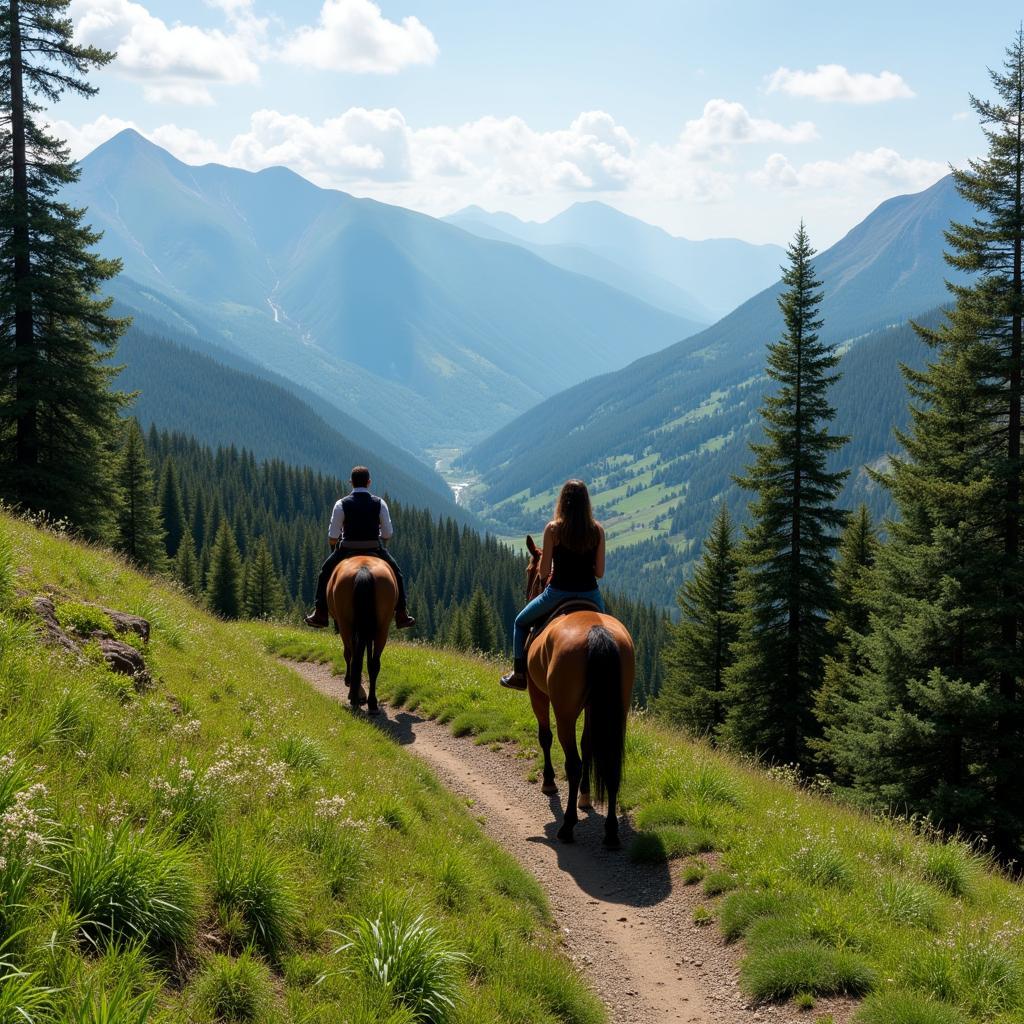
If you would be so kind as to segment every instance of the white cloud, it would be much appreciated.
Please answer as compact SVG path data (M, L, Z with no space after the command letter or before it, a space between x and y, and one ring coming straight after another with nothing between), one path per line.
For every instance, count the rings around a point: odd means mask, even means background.
M244 21L244 30L227 33L219 29L208 29L182 24L169 25L132 0L72 0L70 14L75 24L75 40L117 51L116 68L132 76L171 84L201 81L234 84L252 83L259 79L259 69L253 54L254 37L262 23L248 15L248 3L234 3L232 23L235 28Z
M317 25L300 27L284 46L283 57L288 62L323 70L369 73L393 73L408 65L433 63L438 53L438 46L431 31L414 16L405 17L398 23L387 20L376 3L371 0L324 0Z
M802 121L788 127L773 121L753 117L741 103L715 98L707 102L700 117L687 121L679 140L680 145L695 157L709 156L735 145L774 142L801 143L813 140L818 135L812 122Z
M841 102L857 104L868 104L915 97L914 93L902 77L894 72L886 71L876 74L850 72L846 67L836 64L821 64L813 71L792 70L782 66L768 77L767 88L769 92L780 91L792 96L814 99L821 102Z
M75 125L65 120L55 120L47 122L52 132L67 142L72 158L79 159L124 129L137 127L133 121L101 115L95 121L79 125Z
M948 167L940 162L916 158L908 158L887 147L880 147L870 151L857 151L843 161L826 160L807 162L795 168L783 154L776 153L769 156L762 167L749 175L751 181L761 185L774 188L836 191L841 190L876 190L881 186L892 188L922 189L932 184L948 172Z
M193 82L173 82L165 84L148 84L144 86L143 94L147 101L153 103L163 103L188 106L208 106L213 105L214 99L208 88L204 84Z

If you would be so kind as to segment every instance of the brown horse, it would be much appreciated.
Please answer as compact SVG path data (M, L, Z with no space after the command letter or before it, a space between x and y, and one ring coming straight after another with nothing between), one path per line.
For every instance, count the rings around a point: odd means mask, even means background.
M391 569L383 559L370 556L352 556L339 563L332 574L327 591L328 611L342 637L346 665L345 682L349 689L349 700L352 707L359 706L364 653L366 657L369 683L367 706L369 714L377 714L379 710L376 694L376 682L379 674L381 654L386 644L397 597L397 585Z
M557 734L564 753L569 791L558 839L571 843L579 809L589 809L592 774L597 802L607 801L604 846L619 849L617 799L624 764L626 722L635 677L635 656L632 638L624 626L612 616L594 611L578 610L555 618L534 638L527 655L528 691L538 723L538 737L544 758L542 793L557 793L551 757L552 737L550 710L554 708ZM541 552L529 535L525 540L531 557L527 570L527 598L532 599L544 588L539 571ZM577 749L576 724L583 711L582 759Z

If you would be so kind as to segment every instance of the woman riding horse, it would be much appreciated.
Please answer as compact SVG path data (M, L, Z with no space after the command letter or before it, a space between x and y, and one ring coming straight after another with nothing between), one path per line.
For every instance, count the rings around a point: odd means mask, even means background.
M592 517L588 492L581 481L572 480L563 487L555 517L545 530L545 557L529 536L526 541L531 557L527 572L527 596L532 599L517 619L514 638L518 669L527 684L538 727L538 739L544 758L542 793L557 792L551 756L552 736L550 713L554 708L557 733L564 753L569 792L558 838L572 843L579 809L590 809L590 782L593 773L597 801L608 798L604 842L608 848L618 848L617 797L623 770L626 720L635 676L635 657L632 639L623 624L606 613L596 583L604 568L604 532ZM535 637L525 658L526 627L566 598L588 601L593 608L575 608L550 620ZM576 742L576 724L583 711L582 759ZM504 686L513 683L516 671L501 680ZM548 569L554 562L554 576L548 585Z

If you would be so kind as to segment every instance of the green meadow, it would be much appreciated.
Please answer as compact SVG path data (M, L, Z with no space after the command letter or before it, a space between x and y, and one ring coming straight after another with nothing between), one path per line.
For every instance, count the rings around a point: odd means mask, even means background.
M846 994L862 1000L855 1019L861 1024L1022 1024L1024 1020L1024 888L996 870L985 854L955 839L943 841L928 822L872 817L801 781L791 771L744 762L664 727L649 715L634 715L629 724L623 805L638 832L627 855L638 861L677 861L674 879L703 888L700 923L715 923L725 941L745 944L740 984L753 1000L790 1001L810 1010L818 996ZM482 743L516 742L523 748L525 774L539 776L534 720L527 698L497 687L497 663L415 645L393 644L385 651L379 687L386 700L449 724L455 733L475 736ZM274 653L342 666L336 637L255 624L247 628Z
M531 878L485 837L465 805L444 791L425 768L363 720L318 694L268 652L264 634L213 618L172 588L134 572L113 555L4 516L0 526L0 1023L123 1024L238 1021L260 1024L411 1024L416 1021L599 1024L606 1014L561 953L545 898ZM148 643L130 634L153 679L144 685L107 669L91 632L110 630L110 619L96 604L146 617L153 627ZM62 654L44 644L30 598L45 591L53 597L61 625L81 639L81 655Z

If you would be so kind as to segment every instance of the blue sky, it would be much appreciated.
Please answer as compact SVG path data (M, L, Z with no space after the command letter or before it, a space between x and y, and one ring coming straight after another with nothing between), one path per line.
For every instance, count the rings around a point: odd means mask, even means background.
M92 100L67 99L50 115L80 156L121 128L133 126L190 163L214 160L253 169L282 162L320 184L442 215L471 203L542 219L577 201L597 198L689 238L733 235L755 241L784 241L803 216L820 248L832 243L886 197L921 189L980 150L981 138L966 96L989 91L985 66L999 63L1022 9L1001 0L981 4L750 2L515 0L71 0L79 36L120 51L118 61L94 78L102 91Z

